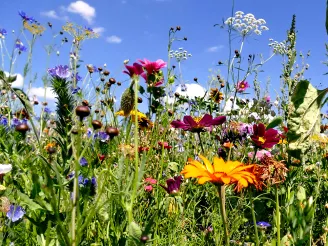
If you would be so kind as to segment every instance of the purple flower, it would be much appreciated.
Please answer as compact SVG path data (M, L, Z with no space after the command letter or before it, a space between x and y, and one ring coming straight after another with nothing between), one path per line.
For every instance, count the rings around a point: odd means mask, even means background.
M53 77L58 77L64 79L68 79L71 75L71 73L68 66L67 65L63 66L64 65L59 65L54 68L48 69L48 73Z
M75 175L75 171L72 171L71 173L67 175L67 178L70 179L74 177Z
M75 76L76 82L78 82L82 80L82 77L78 75L80 74L76 73ZM72 74L71 78L72 76L72 80L74 78L74 74Z
M7 126L8 124L8 119L6 117L2 116L0 118L0 125Z
M32 23L37 21L32 17L27 16L25 12L21 11L19 11L18 14L22 17L23 21L30 21Z
M86 178L84 179L82 184L85 186L87 186L89 182L89 180L90 179Z
M0 37L3 37L7 35L7 31L5 29L1 28L0 29Z
M80 164L83 168L84 167L88 165L88 162L83 156L80 160Z
M92 187L96 188L97 186L97 182L96 177L92 177L91 180Z
M271 227L271 223L270 225L268 222L261 221L256 223L258 227L260 227L262 229L267 229L265 228Z
M79 92L80 91L80 87L72 88L74 87L71 88L72 94L75 94Z
M174 128L180 128L184 130L185 131L197 132L201 132L205 131L205 127L210 127L223 124L226 120L226 116L220 116L216 118L212 119L214 118L210 115L206 113L202 118L200 117L184 116L183 121L183 122L180 120L176 120L171 122L171 126Z
M47 107L45 107L44 110L44 112L50 114L52 111Z
M78 178L78 183L81 185L83 185L84 181L84 177L81 175L79 175Z
M93 129L89 128L87 130L87 137L90 138L92 134L92 130Z
M16 41L15 48L19 50L19 52L23 52L27 51L27 49L22 42L18 39Z
M24 214L26 213L24 209L20 206L16 206L12 204L11 206L10 204L10 208L6 215L8 219L9 218L12 222L15 222L23 218Z
M17 118L13 118L12 121L11 125L14 127L19 126L17 125L21 124L20 120Z
M97 133L94 135L95 140L97 138L98 138L103 142L108 141L109 139L109 135L105 132L101 131Z
M163 187L171 196L171 194L174 195L178 193L180 188L182 177L183 176L176 176L173 178L171 178L166 181L167 185L167 187L166 187L162 185L159 186Z

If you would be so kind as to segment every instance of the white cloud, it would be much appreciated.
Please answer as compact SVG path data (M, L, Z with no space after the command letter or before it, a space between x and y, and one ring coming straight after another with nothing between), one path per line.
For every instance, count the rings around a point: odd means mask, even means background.
M105 28L103 27L95 27L93 28L92 28L94 32L100 35L102 35L102 34L105 30Z
M68 19L68 17L66 16L59 16L55 10L48 10L50 11L46 11L39 13L43 16L50 18L59 20L63 20L67 21Z
M73 13L78 14L83 18L90 24L92 24L94 19L96 15L96 11L94 7L90 6L88 3L78 0L80 1L73 2L67 7L67 11Z
M179 85L176 89L174 93L178 93L182 96L187 97L188 95L189 99L195 99L195 97L204 97L206 93L206 92L205 88L198 84L192 83L194 84L185 84L186 90L182 91L181 85ZM166 97L165 96L164 101L165 103L167 99L169 104L175 103L174 102L174 96L172 97Z
M214 46L210 47L207 49L205 50L208 52L217 52L225 47L222 45L217 45L219 46Z
M118 44L122 42L122 39L119 37L115 35L114 35L107 37L106 40L109 44L110 43Z
M51 87L47 87L46 90L45 89L44 87L32 87L29 92L28 95L30 96L34 96L34 95L38 97L44 98L45 91L46 91L46 98L48 100L55 100L56 94L53 92Z
M16 81L15 81L11 84L13 88L21 88L23 87L23 83L24 79L22 75L18 73L16 74L11 75L13 76L17 76ZM9 74L10 73L5 71L5 75L8 76ZM0 85L2 85L3 81L0 80Z

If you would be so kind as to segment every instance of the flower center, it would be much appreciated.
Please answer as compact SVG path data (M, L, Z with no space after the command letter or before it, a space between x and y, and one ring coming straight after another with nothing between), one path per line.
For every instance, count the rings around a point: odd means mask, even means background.
M246 86L243 84L241 84L240 87L243 88Z
M263 144L265 143L266 139L262 137L259 137L258 140L259 141Z
M203 117L193 117L194 121L198 124L202 118Z

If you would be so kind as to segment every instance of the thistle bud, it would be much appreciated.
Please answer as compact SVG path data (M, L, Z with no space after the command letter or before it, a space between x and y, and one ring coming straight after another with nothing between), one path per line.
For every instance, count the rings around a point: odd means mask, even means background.
M122 111L123 109L124 115L124 116L128 116L131 111L134 107L134 102L135 98L134 96L134 92L131 88L127 88L122 95L120 105Z

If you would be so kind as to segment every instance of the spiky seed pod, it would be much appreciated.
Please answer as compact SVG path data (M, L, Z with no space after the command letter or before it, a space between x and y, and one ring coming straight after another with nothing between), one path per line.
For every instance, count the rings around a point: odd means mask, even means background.
M131 110L133 110L134 106L134 102L135 98L134 95L134 90L130 87L126 89L122 95L120 105L122 111L123 109L124 115L124 116L128 116L130 114Z

